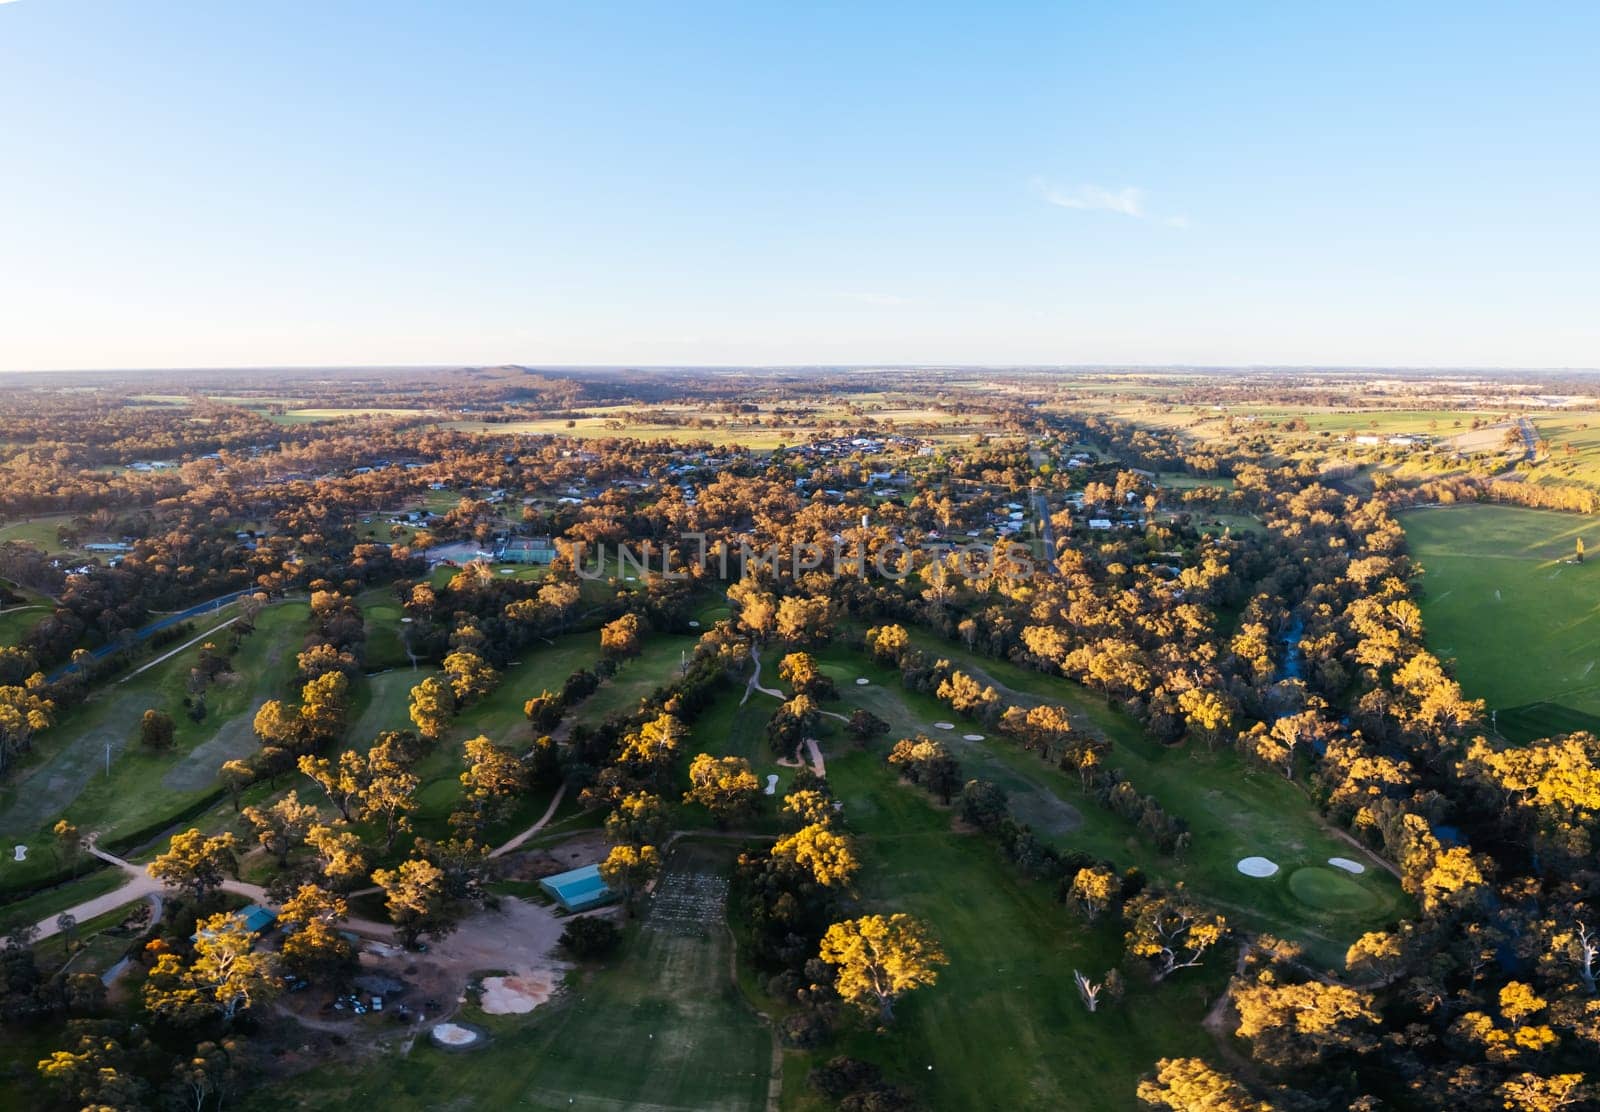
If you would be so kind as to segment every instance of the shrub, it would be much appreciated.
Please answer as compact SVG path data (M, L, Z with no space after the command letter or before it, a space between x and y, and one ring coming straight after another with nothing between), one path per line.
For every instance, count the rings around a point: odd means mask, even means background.
M615 950L621 939L621 931L611 919L584 915L569 922L563 931L559 941L573 956L581 960L601 958Z

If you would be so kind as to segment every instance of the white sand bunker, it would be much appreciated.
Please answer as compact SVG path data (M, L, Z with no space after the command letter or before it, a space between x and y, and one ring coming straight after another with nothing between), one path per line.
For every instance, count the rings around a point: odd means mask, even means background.
M1260 878L1269 877L1279 872L1279 866L1269 859L1258 856L1252 856L1241 859L1237 864L1238 871L1245 875Z
M547 970L532 974L502 977L486 977L482 983L481 1007L486 1014L523 1014L548 1001L554 990L554 979Z
M771 796L775 794L776 787L779 781L779 776L776 774L767 774L767 784L764 794Z
M985 736L981 734L970 733L963 735L963 739L970 742L980 742L985 740Z
M431 1030L431 1038L441 1046L452 1047L462 1047L469 1046L479 1041L480 1037L476 1032L466 1027L451 1023L440 1023Z
M14 860L17 862L22 862L26 860L27 854L27 846L22 844L17 844L14 848Z
M933 724L937 729L946 730L950 730L954 729L954 723L941 721Z
M1366 867L1360 862L1345 857L1329 857L1328 864L1352 874L1360 875L1366 871Z
M862 677L855 680L856 685L861 686L869 685L870 681L868 678Z

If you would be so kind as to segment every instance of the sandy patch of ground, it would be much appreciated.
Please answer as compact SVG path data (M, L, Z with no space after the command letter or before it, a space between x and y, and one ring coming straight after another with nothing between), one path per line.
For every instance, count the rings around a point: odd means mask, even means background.
M1269 877L1279 872L1279 866L1269 859L1258 856L1252 856L1241 859L1237 864L1238 871L1247 876L1262 878Z
M1359 875L1366 871L1365 865L1352 859L1341 857L1329 857L1328 864L1352 874Z
M558 984L553 971L543 970L528 976L500 976L488 977L483 980L480 1005L486 1014L525 1014L549 1000Z
M777 758L774 763L781 767L798 768L803 767L803 761L800 754L802 747L808 751L813 772L818 776L826 776L824 759L816 739L807 737L803 741L801 747L797 747L794 758Z
M941 730L952 730L955 728L955 724L951 722L940 721L933 723L934 727Z
M471 1046L481 1041L481 1036L469 1027L452 1023L442 1023L435 1026L430 1033L430 1037L438 1044L444 1047L458 1049Z

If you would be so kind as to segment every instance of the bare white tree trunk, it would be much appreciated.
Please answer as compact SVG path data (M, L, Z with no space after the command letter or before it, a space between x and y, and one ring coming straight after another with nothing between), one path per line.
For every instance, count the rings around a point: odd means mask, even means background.
M1103 984L1096 984L1079 971L1074 970L1074 979L1081 998L1085 1006L1091 1014L1097 1011L1099 995L1103 989Z

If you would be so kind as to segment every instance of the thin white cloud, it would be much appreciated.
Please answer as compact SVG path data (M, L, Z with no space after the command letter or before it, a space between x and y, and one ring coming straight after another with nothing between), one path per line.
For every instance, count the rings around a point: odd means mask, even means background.
M1154 214L1146 207L1145 191L1132 185L1114 189L1092 184L1085 184L1070 188L1057 186L1036 178L1033 183L1035 190L1047 204L1075 211L1106 212L1147 221L1155 221L1174 228L1187 228L1188 219L1180 215L1167 216Z

